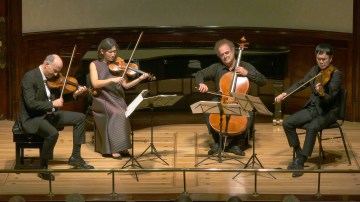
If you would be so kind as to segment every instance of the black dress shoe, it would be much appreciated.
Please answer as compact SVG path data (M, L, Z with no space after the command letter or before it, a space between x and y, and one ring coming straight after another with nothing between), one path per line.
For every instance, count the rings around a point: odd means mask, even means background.
M208 151L208 155L213 155L217 153L219 149L219 144L217 143L215 143L212 148Z
M117 156L112 155L113 160L114 159L121 160L123 157L121 155Z
M132 155L128 152L119 152L120 156L126 158L130 158L131 156Z
M245 152L241 150L239 146L235 145L233 146L232 146L227 150L230 152L240 156L245 156Z
M76 158L72 156L69 159L68 164L75 167L75 168L84 169L94 169L94 167L90 165L86 164L86 162L80 157L81 158Z
M286 168L289 170L303 170L304 168L304 164L305 158L301 156L300 157L296 157L293 163ZM297 171L292 173L292 177L299 177L303 175L303 172Z
M38 172L38 177L44 180L50 181L48 180L54 181L55 180L55 176L50 173L44 172L40 172L39 174Z
M293 172L292 175L293 178L299 177L303 175L305 173L298 171L300 172ZM304 169L304 167L300 167L297 169L302 170Z

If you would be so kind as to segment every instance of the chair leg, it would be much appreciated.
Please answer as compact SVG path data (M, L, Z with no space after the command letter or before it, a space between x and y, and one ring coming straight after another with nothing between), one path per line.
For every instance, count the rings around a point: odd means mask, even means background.
M22 154L22 150L21 152L22 148L18 145L20 144L16 143L16 160L15 167L16 169L20 168L23 163Z
M93 136L94 150L96 153L96 132L97 128L96 127L95 122L94 120L93 129Z
M224 144L219 146L222 146L222 151L224 152L225 151L225 147L227 142L227 137L229 136L226 135L222 137L225 137L223 143Z
M317 134L319 145L319 163L318 168L321 169L322 162L323 158L325 161L325 156L322 145L322 131L321 131L318 133Z
M344 147L347 157L349 164L350 165L351 165L351 161L348 150L346 144L345 138L341 127L339 127L340 132L342 140Z
M322 159L325 160L326 158L322 145L322 131L320 131L320 136L317 137L320 138L319 141L319 148L321 151Z

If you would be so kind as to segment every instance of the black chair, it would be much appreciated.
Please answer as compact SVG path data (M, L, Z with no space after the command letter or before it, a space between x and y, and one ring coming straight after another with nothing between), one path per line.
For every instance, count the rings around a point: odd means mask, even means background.
M31 158L29 157L25 157L25 148L35 148L39 149L39 158L42 149L43 143L44 141L42 137L35 134L28 134L24 132L23 131L19 120L16 120L14 124L12 129L13 135L13 143L14 141L16 146L15 150L16 156L15 169L32 168L40 168L40 164L38 165L33 165L32 163L29 165L25 165L25 159Z
M89 92L87 99L87 105L88 105L85 115L86 113L86 118L87 122L92 128L92 129L94 132L94 134L92 138L92 142L94 145L94 150L96 151L95 147L96 145L96 128L95 121L93 117L92 111L92 107L93 95L90 93ZM89 72L86 76L86 86L93 89L90 78L90 76Z
M44 139L40 136L36 134L33 134L25 133L22 128L21 124L19 120L16 120L14 124L12 129L13 135L13 142L15 142L15 157L16 155L15 169L37 168L41 168L40 165L40 155L42 150ZM25 149L28 148L39 149L39 156L37 157L25 157ZM38 160L39 158L39 164L33 164L33 160L37 158ZM25 159L29 159L32 161L28 164L25 164ZM61 131L65 128L63 127L57 127L57 131Z
M340 104L339 109L338 120L322 130L317 134L319 145L319 167L321 166L322 162L322 160L326 158L323 150L322 143L323 140L327 140L331 139L342 138L344 149L346 153L349 165L351 165L351 160L349 154L345 137L343 131L342 126L344 122L346 110L347 91L345 88L341 88L339 92L340 94ZM327 138L323 138L323 131L327 129L337 129L335 128L339 129L340 135L338 136ZM309 124L306 124L299 128L302 129L306 129L308 125ZM293 151L293 157L295 157L295 151Z

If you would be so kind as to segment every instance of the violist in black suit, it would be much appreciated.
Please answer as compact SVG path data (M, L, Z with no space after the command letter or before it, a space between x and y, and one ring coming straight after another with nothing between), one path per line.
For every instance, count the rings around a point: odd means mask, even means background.
M62 88L49 88L47 80L58 76L63 66L62 58L55 54L51 54L46 57L42 64L26 73L23 77L21 85L22 89L20 115L20 121L24 132L38 135L44 138L44 142L40 156L41 160L41 168L48 169L48 161L53 159L54 148L58 139L59 133L58 129L67 126L73 126L73 143L72 154L68 160L68 164L77 168L86 169L93 169L94 167L86 163L81 156L81 144L85 144L85 115L79 112L63 111L59 109L63 106L64 100L73 99L87 90L87 88L82 86L78 87L76 91L71 94L66 94L62 97L60 97ZM54 180L55 176L46 172L42 172L37 175L44 180Z
M295 170L304 169L304 164L311 155L316 141L317 133L337 120L337 115L339 110L340 92L342 81L342 72L332 65L333 53L333 49L331 45L327 44L319 44L315 50L315 54L317 65L313 66L307 74L298 82L294 84L275 98L275 102L280 102L292 93L305 89L306 87L310 87L312 93L309 100L302 109L288 117L283 122L283 127L290 146L294 148L296 156L295 160L288 167L289 170ZM305 124L309 124L306 130L306 136L302 147L301 147L296 129L304 125ZM292 176L297 177L302 176L304 172L293 172Z

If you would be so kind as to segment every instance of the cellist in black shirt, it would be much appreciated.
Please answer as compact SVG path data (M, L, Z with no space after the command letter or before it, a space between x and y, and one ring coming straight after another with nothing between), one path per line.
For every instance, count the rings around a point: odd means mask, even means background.
M208 92L209 88L205 83L205 81L212 81L214 84L216 92L220 92L220 81L223 76L224 75L229 72L234 71L236 72L237 76L247 77L250 81L260 86L264 86L266 83L266 77L262 74L252 65L246 62L241 61L239 66L235 67L237 63L235 55L235 48L234 43L226 39L221 39L215 43L214 49L221 62L213 64L208 67L197 72L195 76L198 85L198 90L203 93ZM241 150L239 146L241 136L248 137L247 131L246 129L244 133L233 137L232 138L225 150L240 156L244 156L245 152ZM219 143L220 141L218 132L214 130L211 126L209 122L209 115L206 115L206 122L209 132L212 136L214 140L214 145L208 152L209 155L215 155L219 149ZM249 112L250 116L247 122L247 127L251 127L253 120L253 115ZM220 101L220 97L217 97L212 100L216 101Z

